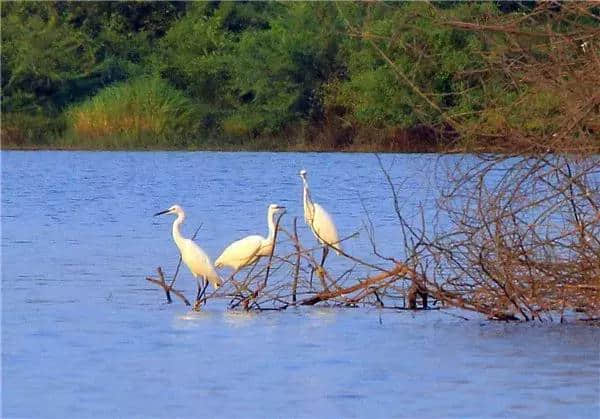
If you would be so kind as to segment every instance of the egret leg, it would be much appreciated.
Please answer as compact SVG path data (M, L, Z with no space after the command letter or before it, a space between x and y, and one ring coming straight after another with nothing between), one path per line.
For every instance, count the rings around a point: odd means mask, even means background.
M197 287L197 294L194 306L194 311L199 311L200 309L200 303L201 293L202 287L201 282L202 281L197 278L196 277Z
M241 295L242 295L242 285L235 279L235 275L242 269L238 268L231 274L231 281L236 289L237 293Z
M230 307L235 300L239 299L240 301L244 298L245 298L243 294L243 286L241 283L234 279L234 276L242 269L238 268L231 274L228 280L232 282L232 283L236 289L236 294L231 300L229 303Z
M209 281L205 278L203 280L203 286L202 291L200 297L203 298L205 297L206 292L209 285Z
M323 288L325 291L329 291L328 287L325 281L324 267L324 263L327 256L329 252L329 248L326 244L323 248L323 252L320 267L319 265L318 271L319 277L321 281Z
M310 283L309 281L311 289L312 287L312 281L314 273L316 269L322 285L325 291L329 291L328 287L325 281L324 274L324 268L323 266L326 258L329 252L329 248L326 244L323 248L322 258L321 261L320 266L311 268Z
M197 295L194 307L194 310L199 311L200 308L202 304L202 298L204 297L206 290L208 286L208 282L203 276L201 280L197 279L197 283L198 287Z
M326 244L323 248L322 258L321 263L321 268L323 268L325 260L329 252L329 248Z
M252 266L247 272L245 279L240 282L234 281L234 285L235 285L240 295L243 296L243 292L244 290L251 294L254 292L249 288L251 281L251 276L253 271L257 265L259 260L258 259L250 265L243 266L237 269L236 273L248 266Z

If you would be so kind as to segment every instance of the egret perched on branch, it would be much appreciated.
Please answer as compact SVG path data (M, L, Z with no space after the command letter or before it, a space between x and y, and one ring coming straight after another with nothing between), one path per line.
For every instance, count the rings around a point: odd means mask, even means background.
M259 258L266 256L270 256L274 246L275 226L274 216L279 212L285 210L285 207L275 204L271 204L268 208L267 218L268 228L268 235L266 238L259 235L251 235L236 241L229 245L215 261L215 267L219 268L227 266L235 270L233 275L243 268L257 262Z
M180 227L185 219L185 211L178 205L173 205L168 209L154 214L154 216L165 214L176 214L177 217L173 223L172 230L172 237L180 252L182 260L196 278L201 277L202 281L206 280L212 284L216 290L221 284L221 279L216 272L210 259L206 253L195 243L191 240L183 237L180 231ZM197 302L201 295L201 287L203 292L208 284L202 286L198 283L198 293Z
M319 242L323 245L323 253L321 263L322 268L329 251L329 247L332 247L338 255L342 249L336 227L329 213L320 205L313 202L310 193L307 180L307 171L303 169L299 172L303 182L303 195L304 217L306 222Z

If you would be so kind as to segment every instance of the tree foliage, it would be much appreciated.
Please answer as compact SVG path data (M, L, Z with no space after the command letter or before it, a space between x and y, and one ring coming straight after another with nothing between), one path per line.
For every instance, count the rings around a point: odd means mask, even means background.
M423 141L423 128L456 136L456 120L464 127L479 128L492 135L526 119L525 125L531 132L543 133L551 129L550 121L560 109L557 93L531 83L521 74L511 73L509 61L518 59L518 47L499 31L475 31L472 27L517 27L524 32L552 32L556 36L586 30L597 33L600 21L597 8L587 6L586 13L558 23L551 16L559 6L520 2L508 5L502 2L371 2L367 3L327 2L34 2L2 3L2 112L14 133L25 128L19 121L34 121L33 117L70 123L64 113L116 83L134 83L142 77L160 78L182 94L199 122L172 132L173 137L187 127L190 136L224 138L240 141L294 134L303 137L296 140L334 145L349 144L364 133L367 143L395 140L406 133L417 132L417 141ZM553 61L547 37L522 36L518 45L520 49L537 49L542 60ZM596 51L597 39L586 39L589 44L588 50ZM510 106L518 100L527 106Z

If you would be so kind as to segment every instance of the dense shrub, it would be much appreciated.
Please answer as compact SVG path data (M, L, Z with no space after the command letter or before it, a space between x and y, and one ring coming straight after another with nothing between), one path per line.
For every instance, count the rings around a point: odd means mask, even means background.
M155 83L154 92L167 95L164 102L176 106L179 91L186 99L169 123L143 120L115 122L105 136L94 118L70 128L66 145L105 146L99 139L117 134L123 138L115 146L153 145L192 146L180 133L193 134L194 138L212 138L211 144L263 144L277 141L313 149L328 148L434 150L460 139L458 147L496 145L511 131L525 129L525 136L552 136L558 127L556 119L574 109L596 73L598 8L587 4L582 11L545 3L521 2L508 6L502 2L315 2L133 2L26 2L2 4L2 113L14 121L29 121L33 127L24 130L11 121L11 131L30 134L5 136L4 143L20 137L38 142L59 136L65 109L74 109L108 101L109 91L116 96L110 100L117 114L130 105L133 94L123 86ZM514 66L524 56L535 57L535 65L555 62L558 73L569 74L571 64L581 68L580 75L553 85L550 75L541 73L532 66ZM555 14L566 9L570 18L558 21ZM50 118L57 121L53 130L45 127ZM566 61L561 55L573 44ZM590 120L586 126L597 130L597 124ZM101 115L100 110L89 112L88 117ZM578 46L585 43L587 54Z
M63 117L49 116L39 113L33 113L29 114L23 113L4 113L2 116L2 122L0 132L3 146L13 147L34 148L49 145L51 141L55 140L61 137L65 130L65 121Z
M200 113L193 103L181 92L175 89L159 78L153 77L142 77L134 80L113 85L102 90L92 98L67 110L69 137L83 140L92 145L97 142L107 147L123 148L131 145L138 146L185 146L188 139L194 136Z

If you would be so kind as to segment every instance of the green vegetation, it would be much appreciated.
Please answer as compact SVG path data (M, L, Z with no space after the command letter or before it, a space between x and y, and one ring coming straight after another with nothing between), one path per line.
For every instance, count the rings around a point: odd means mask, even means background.
M551 31L556 37L572 32L596 34L600 26L598 7L586 6L585 13L570 13L567 19L555 19L557 11L544 4L488 2L376 3L216 2L42 2L2 3L2 147L147 148L423 150L496 144L516 128L526 136L550 136L560 124L556 119L565 113L561 106L570 101L553 86L532 79L524 66L511 65L527 53L540 63L557 61L548 47L553 37L526 34ZM593 52L583 56L576 41L569 52L572 58L593 60ZM567 71L564 77L585 91L580 77ZM464 24L496 30L476 30ZM515 31L523 32L515 42Z
M155 77L141 77L130 81L117 83L103 89L96 95L80 104L75 105L66 111L68 131L63 144L67 147L81 145L87 148L138 148L162 146L185 147L190 132L194 132L198 118L196 105L181 92L171 86L165 81Z

